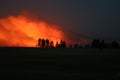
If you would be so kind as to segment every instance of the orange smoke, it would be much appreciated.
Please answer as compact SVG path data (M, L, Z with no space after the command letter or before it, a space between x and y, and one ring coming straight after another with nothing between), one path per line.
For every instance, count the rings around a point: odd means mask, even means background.
M35 47L37 44L38 39L40 38L49 39L50 41L54 41L54 43L59 42L60 42L61 39L63 39L63 32L55 25L48 23L44 21L40 21L33 19L32 19L27 16L23 15L18 15L20 16L8 16L10 17L0 19L0 46L10 46L25 47Z

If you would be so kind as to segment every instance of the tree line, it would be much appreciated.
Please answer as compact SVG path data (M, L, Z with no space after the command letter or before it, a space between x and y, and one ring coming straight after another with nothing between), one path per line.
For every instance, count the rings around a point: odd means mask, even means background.
M116 41L106 42L103 40L93 40L91 44L91 47L94 48L120 48L120 46L119 42Z
M55 44L54 41L50 41L49 39L38 39L38 43L37 46L41 48L66 48L66 42L62 40L61 39L60 43L56 42Z
M55 44L54 41L50 41L49 39L38 39L38 41L37 46L41 48L120 48L120 46L119 42L116 41L106 42L103 40L98 40L96 39L92 40L90 44L86 45L81 45L77 44L71 45L68 47L66 46L66 42L62 40L61 39L60 43L56 42Z

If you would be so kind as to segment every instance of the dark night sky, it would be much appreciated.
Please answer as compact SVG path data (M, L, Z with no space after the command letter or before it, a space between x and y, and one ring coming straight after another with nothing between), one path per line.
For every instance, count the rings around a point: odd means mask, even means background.
M92 38L101 38L109 40L109 39L116 40L120 40L120 4L120 0L0 0L0 17L5 17L8 15L14 15L26 10L36 13L46 19L54 23L63 27L68 28L78 33L83 34Z

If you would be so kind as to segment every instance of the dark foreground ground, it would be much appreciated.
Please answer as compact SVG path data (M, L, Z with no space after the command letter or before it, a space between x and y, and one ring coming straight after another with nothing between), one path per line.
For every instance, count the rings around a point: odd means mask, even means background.
M47 49L29 48L0 48L0 80L6 80L4 79L11 80L37 80L35 79L42 80L84 80L120 80L120 49L107 49L100 51L102 50L96 49Z

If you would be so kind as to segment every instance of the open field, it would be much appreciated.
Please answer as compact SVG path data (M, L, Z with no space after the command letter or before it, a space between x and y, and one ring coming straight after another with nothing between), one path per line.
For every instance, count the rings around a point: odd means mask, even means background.
M24 80L22 79L28 80L32 80L37 79L42 80L46 79L57 80L98 80L117 80L119 79L116 79L120 77L120 49L103 49L102 51L99 49L57 49L48 49L30 48L7 48L1 47L0 50L0 79L5 79L10 80L8 79L17 80Z

